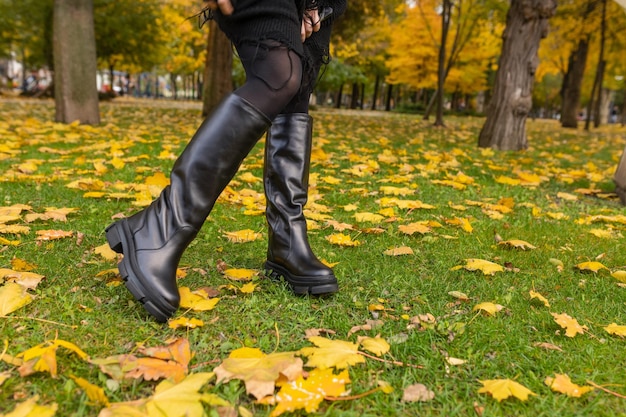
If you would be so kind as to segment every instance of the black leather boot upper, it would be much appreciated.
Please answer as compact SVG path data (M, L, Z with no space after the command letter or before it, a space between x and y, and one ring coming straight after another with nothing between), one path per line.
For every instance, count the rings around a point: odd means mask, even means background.
M267 203L266 210L269 237L266 268L278 273L288 282L296 293L311 293L318 294L338 291L337 281L331 269L318 260L312 251L308 242L306 221L303 210L308 198L308 185L312 139L312 119L307 113L280 114L274 121L267 137L265 149L264 184Z
M164 321L178 308L180 298L176 282L176 270L183 252L197 234L220 194L235 174L246 156L269 126L269 120L248 102L235 95L230 95L200 127L176 162L170 175L170 183L150 206L130 217L115 223L107 228L107 238L111 247L125 255L119 267L132 293L157 320Z

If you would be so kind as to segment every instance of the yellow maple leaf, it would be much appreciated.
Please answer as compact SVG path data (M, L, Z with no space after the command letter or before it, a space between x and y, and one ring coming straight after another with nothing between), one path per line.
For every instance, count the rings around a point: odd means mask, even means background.
M484 386L477 392L491 394L493 398L499 402L512 396L521 400L526 401L530 395L536 395L535 393L515 381L508 379L495 379L491 380L482 380L478 381Z
M589 233L599 238L608 239L615 238L616 236L614 235L612 231L604 229L593 229L589 230Z
M52 417L55 415L58 408L58 404L54 403L45 406L37 404L39 397L37 394L36 396L32 397L25 401L20 403L14 408L12 412L6 414L2 414L2 416L7 417Z
M345 385L350 382L349 376L347 370L344 370L338 374L334 374L332 369L328 369L315 369L311 371L306 379L302 377L283 385L280 390L275 396L263 399L260 403L267 404L278 404L274 410L270 414L271 417L276 417L286 412L293 412L297 410L303 409L308 413L315 413L322 401L327 397L340 397L346 393Z
M431 227L423 223L419 222L414 222L416 223L411 223L407 225L401 225L397 227L399 231L405 234L411 235L415 233L426 234L432 231Z
M153 395L147 398L128 402L113 403L100 411L99 417L172 417L176 416L201 417L205 415L203 403L218 406L226 406L231 405L227 401L213 395L197 392L215 375L211 373L196 373L188 376L178 383L173 383L169 380L165 380L158 384Z
M595 261L588 261L590 262L585 262L577 264L576 267L577 268L582 271L590 271L597 272L602 269L609 269L602 264L602 263Z
M299 350L298 353L308 358L307 367L326 369L334 367L338 369L342 369L356 364L365 362L365 357L359 353L357 344L346 341L338 340L332 340L318 336L313 336L307 339L317 347L305 347Z
M168 325L169 328L175 329L183 327L192 329L193 328L201 327L204 325L203 321L195 318L180 317L180 318L169 320Z
M505 269L500 265L486 260L470 258L471 259L465 259L466 263L463 267L467 270L472 271L480 270L485 275L495 275L496 272L501 272Z
M453 219L447 219L446 222L448 224L455 225L461 227L461 229L469 233L473 233L473 228L470 223L469 219L465 218L459 218L457 217Z
M484 303L480 303L473 307L472 311L483 311L492 316L495 316L495 314L503 309L503 306L501 305L490 302L482 302Z
M244 269L230 268L223 271L223 275L232 280L239 281L247 281L251 280L258 275L258 271L250 269Z
M587 326L581 325L576 320L565 313L560 314L552 313L551 314L554 318L555 322L561 326L562 328L566 329L566 336L573 337L577 334L583 334L588 328Z
M549 376L545 378L544 383L554 391L565 394L570 397L580 397L584 394L588 392L593 390L594 388L590 386L580 386L572 382L569 376L565 374L555 374L555 377L551 377Z
M382 215L367 212L363 212L359 213L356 213L354 216L357 222L369 222L378 223L385 219Z
M502 241L498 242L498 245L502 245L510 247L524 250L529 249L536 249L536 247L526 241L513 239L514 240L510 240Z
M16 283L10 282L0 286L0 317L5 316L15 311L32 302L34 297L28 293L26 288Z
M413 255L415 253L414 252L410 247L406 246L402 246L396 248L390 249L383 252L384 255L391 256L409 255Z
M244 243L253 241L258 240L262 238L262 234L254 231L250 229L246 229L233 232L225 232L224 235L231 243Z
M71 375L70 374L70 378L72 378L80 388L84 390L86 394L90 401L97 405L109 406L109 401L104 391L101 387L97 386L82 378Z
M242 293L246 294L250 294L254 292L258 284L252 283L247 283L240 288L237 289Z
M179 287L180 297L180 307L197 311L208 311L214 309L218 302L219 302L219 298L209 298L205 292L201 291L192 291L187 287Z
M541 301L546 307L550 307L550 304L548 300L542 295L540 293L530 289L529 294L531 298L531 299L535 299L535 298Z
M52 341L48 341L33 347L15 356L22 359L23 363L18 369L21 376L25 376L30 375L36 372L49 372L53 379L57 377L57 371L56 352L59 347L63 347L74 352L82 359L88 359L88 355L74 344L60 339L56 339Z
M626 326L624 325L618 325L615 323L611 323L611 324L603 328L606 331L610 334L626 337Z
M109 260L113 260L117 259L117 253L111 249L107 243L104 244L99 246L94 249L94 253L99 255L103 257L104 259Z
M61 239L70 237L74 236L72 231L55 230L40 230L36 232L37 235L36 240L41 241L45 241Z
M19 235L26 234L30 233L30 227L21 225L8 225L2 224L1 220L0 223L0 234L10 234Z
M349 236L341 233L337 233L325 237L327 241L333 244L341 246L347 246L351 247L360 245L362 243L358 240L354 240Z
M385 354L390 351L390 346L388 342L384 339L378 336L374 338L370 337L363 337L359 336L357 341L363 349L376 355L377 356L381 356Z
M288 381L292 381L301 376L303 363L301 359L296 357L294 352L281 352L266 354L258 349L248 348L243 348L233 351L214 371L218 382L225 382L235 379L244 380L247 392L259 400L274 393L276 381L283 375Z

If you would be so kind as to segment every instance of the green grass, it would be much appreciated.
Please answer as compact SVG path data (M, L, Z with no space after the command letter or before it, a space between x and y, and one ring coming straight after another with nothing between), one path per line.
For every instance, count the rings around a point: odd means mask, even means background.
M357 230L344 232L363 243L356 247L334 246L324 238L335 232L319 220L309 236L318 257L334 263L342 290L334 296L323 298L294 297L284 286L262 279L256 293L240 296L224 289L215 311L187 314L213 323L191 331L174 330L154 322L122 286L108 285L111 276L98 277L98 273L116 266L93 252L105 242L103 230L117 213L133 214L132 199L83 198L84 191L65 187L79 178L99 178L109 191L121 183L141 183L156 172L168 173L174 160L157 158L162 152L177 155L200 122L198 109L115 102L101 104L102 126L94 127L56 125L51 101L0 101L0 135L14 153L0 146L0 206L28 203L37 214L49 207L78 207L66 222L36 221L29 235L0 235L21 242L18 246L0 246L0 268L11 268L11 259L20 258L36 265L34 272L45 275L32 303L0 320L2 342L8 341L7 353L13 356L39 343L57 338L75 343L95 359L130 352L138 342L157 347L173 337L188 337L194 354L192 372L209 371L233 349L243 346L257 347L266 352L296 350L309 345L304 331L318 327L335 331L334 338L354 341L358 335L377 335L394 342L386 358L423 366L419 369L372 362L350 368L352 394L363 393L384 379L396 389L392 394L377 393L358 400L321 404L319 416L385 416L389 415L456 416L477 415L473 407L484 407L483 416L624 415L624 400L598 390L577 399L553 392L543 383L544 377L566 372L580 386L589 380L626 394L625 341L602 330L609 323L626 324L626 290L606 271L585 274L573 268L579 263L597 258L612 271L626 268L625 224L617 222L585 224L577 221L594 215L621 216L625 211L613 194L611 178L623 147L624 130L612 125L592 132L562 130L555 121L528 121L530 150L514 153L478 150L477 137L483 118L447 118L447 129L434 128L414 115L320 110L314 112L317 148L320 144L328 159L313 159L314 189L334 220L354 225ZM58 403L61 416L91 416L99 413L69 376L78 376L104 388L111 401L129 401L151 395L155 382L125 380L116 390L107 386L107 377L95 367L60 349L58 353L59 377L53 380L47 372L21 378L14 367L0 362L0 372L9 372L9 377L0 387L0 413L11 411L15 404L38 393L41 404ZM219 260L234 268L261 269L265 259L265 240L236 245L227 241L221 233L249 228L266 234L264 216L245 216L241 205L219 202L180 264L189 272L179 283L192 288L229 284L215 268ZM417 199L437 207L432 210L395 210L396 221L358 224L344 205L356 204L359 212L379 212L382 185L415 188L415 194L398 199ZM500 402L478 391L481 379L512 378L538 394L525 402L511 399ZM272 409L255 404L238 381L206 388L262 417ZM492 276L454 268L468 258L480 258L515 268ZM589 333L567 338L549 313L567 313L589 328ZM383 326L348 337L348 330L373 318L367 306L382 301L389 310L380 316ZM426 403L402 403L403 389L420 382L435 392L435 399ZM495 203L509 197L515 204L512 212L494 220L469 201ZM78 245L76 238L37 243L34 231L45 229L70 230L85 236ZM430 219L443 224L431 234L407 236L397 226ZM507 185L494 181L501 176L515 178L518 170L545 178L538 186ZM414 316L427 313L438 318L431 330L408 329L403 315ZM241 169L262 177L263 143L259 143ZM463 191L433 183L462 172L476 180ZM494 231L504 239L522 239L538 247L528 252L505 248L494 241ZM471 307L487 300L506 307L493 318L474 313ZM471 234L445 222L456 217L469 218L474 229ZM416 254L389 258L384 250L409 245ZM357 176L348 171L358 164L372 165L376 160L380 168ZM591 229L610 229L616 238L603 240L589 233ZM135 160L116 170L110 163L114 154ZM529 298L531 288L549 298L551 308ZM232 188L262 190L262 183L245 184L237 177ZM19 172L20 163L39 161L34 173ZM446 366L445 356L466 359L466 365ZM466 293L471 299L463 303L449 295L452 290ZM536 347L541 341L559 345L563 352ZM580 188L599 188L601 195L582 195ZM109 171L96 175L93 163L104 163ZM559 191L579 196L575 202L557 196ZM381 227L385 233L367 234L368 227ZM559 259L565 267L560 273L550 259ZM546 212L563 213L564 219L549 218ZM328 184L323 177L340 178L338 185ZM385 151L398 160L377 159ZM456 210L449 205L465 205L466 211ZM531 205L542 210L535 216Z

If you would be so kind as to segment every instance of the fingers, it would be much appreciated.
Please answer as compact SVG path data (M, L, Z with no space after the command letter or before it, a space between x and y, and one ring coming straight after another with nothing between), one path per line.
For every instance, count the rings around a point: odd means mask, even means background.
M301 33L301 38L303 42L315 32L319 31L321 27L321 21L320 23L319 13L317 9L313 9L305 12L302 20Z
M209 0L208 3L208 7L213 10L215 10L219 9L221 13L225 15L229 15L233 13L234 9L232 5L231 0Z

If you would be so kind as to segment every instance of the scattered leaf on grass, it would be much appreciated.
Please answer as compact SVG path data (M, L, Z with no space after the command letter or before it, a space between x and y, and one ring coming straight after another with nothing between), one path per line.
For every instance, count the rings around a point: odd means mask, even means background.
M59 239L68 238L73 236L73 231L53 230L40 230L36 232L37 235L36 240L41 241L57 240Z
M495 316L496 313L500 311L504 308L502 305L493 303L491 302L482 302L484 303L480 303L473 307L472 311L479 311L477 310L483 311L492 316Z
M350 236L340 233L336 233L329 236L326 236L326 240L333 244L341 246L347 246L352 247L357 246L361 244L361 242L357 240L353 240Z
M187 287L179 287L180 297L180 307L185 309L189 309L195 311L208 311L214 309L220 299L218 298L208 298L207 293L201 290L192 291Z
M500 265L486 260L480 259L465 259L466 265L455 267L458 268L465 268L466 270L473 271L479 270L485 275L495 275L496 272L501 272L505 269Z
M301 376L295 380L284 384L276 395L264 398L258 403L272 405L277 404L276 408L270 414L271 417L276 417L286 412L291 412L303 409L308 413L314 413L325 398L330 397L336 398L340 397L346 393L345 385L350 382L349 376L347 370L344 370L338 374L334 374L333 369L315 369L311 371L306 379Z
M626 337L626 325L617 325L616 323L612 323L605 327L604 326L604 330L608 332L610 334L619 336L624 337Z
M405 402L426 402L430 401L435 397L435 393L422 384L414 384L407 387L403 392L402 401Z
M626 271L620 270L619 270L611 273L611 276L619 281L623 283L626 283Z
M193 318L182 317L170 320L168 323L168 327L175 329L183 327L186 328L195 328L204 326L204 322L201 320Z
M308 358L307 367L326 369L334 367L338 369L342 369L356 364L365 362L365 357L359 353L357 344L346 341L338 340L332 340L321 337L311 337L307 339L317 347L303 347L298 353Z
M580 386L572 382L569 376L565 374L555 374L555 377L551 377L549 376L545 378L544 383L554 391L565 394L570 397L580 397L584 394L588 392L593 390L594 388L590 386Z
M256 398L260 399L273 394L276 382L281 376L285 377L288 381L292 381L301 376L302 372L302 360L296 357L294 352L281 352L266 354L258 349L250 348L240 348L232 352L219 366L214 369L218 382L227 382L236 379L244 381L247 393L252 395Z
M517 382L509 379L494 379L492 380L484 380L478 381L484 386L477 392L491 394L493 398L499 402L512 396L523 401L526 401L530 395L537 395Z
M512 240L501 241L497 244L500 245L509 247L524 250L531 249L535 249L537 248L533 245L529 243L522 240L514 240L516 239Z
M398 247L384 251L383 254L389 256L414 255L414 252L410 247L406 246L400 246L402 247Z
M99 417L129 417L133 416L158 417L183 416L201 416L205 415L203 403L216 406L229 406L228 402L214 395L197 392L215 375L212 373L198 373L190 375L177 384L165 379L156 386L154 394L148 398L127 402L113 403L100 411Z
M54 403L47 405L42 405L36 404L40 397L37 395L23 402L18 404L13 410L13 411L7 414L3 414L4 417L52 417L55 415L58 408L58 404Z
M560 314L552 313L551 314L554 318L555 322L561 326L562 328L566 329L566 336L573 337L577 334L582 334L589 328L586 326L582 326L578 323L576 319L571 317L565 313Z
M77 354L82 359L88 359L88 355L74 344L60 339L55 340L42 343L27 350L15 356L22 359L23 363L18 370L22 377L30 375L39 372L49 372L52 378L56 378L58 374L57 369L56 352L59 347L63 347Z
M224 276L232 280L239 281L247 281L251 280L258 275L258 271L250 269L234 268L229 268L231 269L226 269L222 272Z
M363 349L378 356L381 356L385 354L389 351L390 347L386 340L378 336L374 338L370 337L358 337L358 342Z
M537 299L541 301L546 307L550 307L550 304L548 300L542 295L538 292L531 290L529 292L531 299Z
M70 376L76 383L80 388L84 390L86 394L89 399L93 404L107 406L109 405L109 401L103 389L96 385L92 384L88 381L82 378L71 375Z
M16 283L10 282L0 286L0 317L5 316L32 302L34 297L30 294L28 294L26 288Z
M254 231L250 229L245 229L240 231L230 232L225 232L224 235L231 243L242 243L251 242L262 238L262 234Z
M117 253L111 249L107 243L104 244L99 246L94 249L94 253L103 257L104 259L109 260L113 260L117 259Z
M588 261L590 262L585 262L577 264L576 267L577 268L582 271L588 271L597 272L600 270L605 269L609 269L601 263L596 261Z

